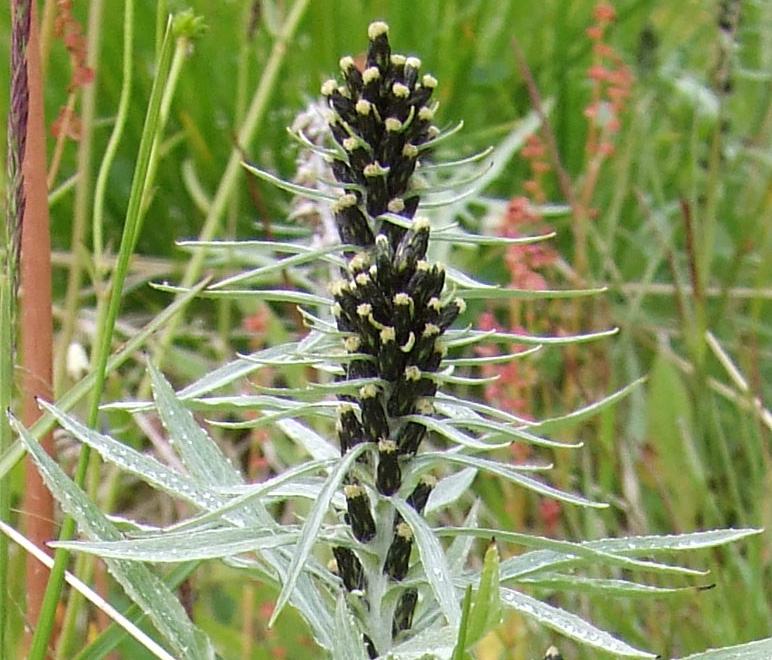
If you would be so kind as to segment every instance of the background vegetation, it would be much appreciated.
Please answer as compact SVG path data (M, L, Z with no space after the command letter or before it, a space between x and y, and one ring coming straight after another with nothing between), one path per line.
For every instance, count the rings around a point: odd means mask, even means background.
M588 1L322 0L308 2L285 51L273 56L274 42L292 3L278 1L169 2L168 11L191 8L208 29L192 31L170 104L151 196L144 198L145 215L115 336L117 346L170 304L170 295L147 286L148 281L178 281L235 265L212 262L196 274L191 256L174 243L209 231L215 238L273 236L289 223L287 195L238 172L232 182L223 175L234 150L263 168L292 179L297 165L284 128L315 98L323 80L336 72L339 57L363 47L368 22L386 19L396 50L418 54L438 81L438 125L464 120L466 129L446 147L451 156L502 144L541 99L550 130L540 130L524 152L506 156L483 198L470 201L465 219L476 230L515 232L551 228L557 233L549 248L520 253L474 252L463 265L480 280L554 287L608 286L594 299L521 303L508 307L469 306L465 321L544 334L620 328L617 336L594 343L547 351L503 376L496 389L478 394L536 419L574 410L646 375L649 380L602 418L573 426L562 439L584 439L581 451L555 451L556 484L612 503L609 511L571 510L479 477L474 486L497 526L575 540L725 527L770 527L772 414L765 408L771 380L772 214L772 5L762 0L692 2L618 1L613 19ZM48 126L73 97L72 138L59 143L52 126L49 149L56 331L55 379L58 396L82 376L66 367L72 341L92 350L101 274L119 246L159 46L161 2L136 1L133 46L134 79L125 129L109 176L95 253L92 228L93 184L115 120L122 85L123 3L107 3L97 26L89 26L88 3L71 3L86 42L52 40L45 81ZM695 565L712 571L701 583L714 589L685 591L667 599L632 600L577 596L569 607L637 646L671 657L771 635L769 532L729 549L698 555ZM157 334L144 349L180 388L245 349L283 341L303 331L290 304L251 307L203 300L185 310L185 321ZM225 658L309 658L308 639L291 613L283 614L274 630L265 630L273 594L214 563L196 573L189 604ZM481 645L480 657L537 658L553 642L571 659L596 657L513 615ZM123 511L161 523L180 515L166 501L107 471L94 472L92 488L103 509ZM254 480L286 466L293 458L270 432L239 436L222 431L222 439ZM104 402L148 394L143 361L139 353L106 380ZM104 412L100 424L124 431L126 443L164 450L156 421L140 417L137 426L122 412ZM248 142L238 143L245 116L257 94L265 107ZM99 49L93 78L78 75L85 46ZM21 635L24 586L16 580L13 629ZM543 205L543 218L522 217L519 195ZM90 87L95 96L95 116L82 114L82 97ZM73 448L62 438L59 460L71 468ZM8 13L0 17L4 52L10 48ZM90 162L78 154L85 135L92 137ZM84 206L75 202L79 182L88 182ZM277 78L266 78L271 56L281 65ZM79 635L103 624L79 619ZM121 657L142 658L141 652L127 643ZM75 283L67 276L77 266L85 276ZM16 496L22 493L21 473L14 473ZM23 554L15 550L10 561L21 566ZM0 70L3 89L8 89L8 71Z

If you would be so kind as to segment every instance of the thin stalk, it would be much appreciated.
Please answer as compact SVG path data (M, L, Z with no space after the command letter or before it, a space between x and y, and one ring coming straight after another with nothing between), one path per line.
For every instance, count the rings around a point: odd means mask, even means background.
M29 8L29 39L26 50L28 60L27 77L29 92L29 110L23 167L25 204L22 227L21 248L21 282L24 293L20 307L20 329L23 382L21 388L24 424L30 427L41 415L36 399L52 400L52 351L53 331L51 285L50 237L46 179L46 135L44 113L44 95L41 78L39 37L35 2L26 3ZM29 462L26 468L23 507L26 514L26 533L32 543L41 547L54 537L53 499L33 463ZM37 620L47 574L44 568L32 557L27 558L27 618L34 627ZM53 436L49 434L40 441L49 455L54 453Z
M105 194L110 170L125 127L128 111L132 81L133 20L134 8L133 0L126 0L124 8L123 78L116 119L98 174L95 187L92 223L93 252L96 265L95 274L98 292L102 292L101 282L104 271L102 262L103 248L103 219ZM77 618L83 598L77 591L73 591L67 607L61 633L58 652L60 657L71 657L73 653L72 648L75 638ZM77 574L88 583L93 569L93 559L83 557L79 563Z
M247 93L249 66L249 54L252 36L247 29L241 31L241 38L237 68L234 120L234 126L242 125L246 114L248 97ZM228 350L229 340L232 330L232 317L233 301L226 299L218 302L217 329L222 352ZM235 239L237 222L241 207L239 195L233 195L228 206L228 219L225 234L225 239ZM245 3L242 25L250 25L250 16L253 9L249 3ZM251 590L245 590L245 599Z
M11 280L4 271L0 276L0 410L4 411L10 409L12 398L14 362L12 357L15 340L15 325L13 321L13 296ZM0 540L0 656L7 657L6 632L10 602L8 584L8 560L9 556L8 539L3 534ZM0 479L0 520L10 524L11 481L10 476ZM0 413L0 451L6 451L11 444L11 431L7 415Z
M96 110L96 80L83 87L81 103L81 114L82 130L77 153L77 168L78 176L75 191L71 245L73 260L69 272L64 305L64 313L54 365L54 392L60 392L65 372L65 363L68 347L72 339L78 316L78 307L84 268L86 229L90 209L92 189L92 177L91 173L93 149L94 126ZM100 52L103 0L95 0L89 4L86 55L86 65L99 76Z
M117 113L115 123L104 154L97 177L95 186L92 225L93 252L97 267L97 278L101 278L102 268L102 256L104 252L103 225L105 198L109 174L125 128L131 95L133 79L133 59L132 55L134 38L133 20L134 10L134 0L125 0L124 7L124 34L122 84Z
M190 46L190 38L186 35L181 35L176 39L174 52L168 77L161 102L158 125L150 157L150 166L147 177L147 184L144 191L140 213L143 217L151 201L152 197L152 189L158 165L161 142L165 127L169 117L170 109L184 61L187 57Z
M278 80L278 74L287 52L287 42L292 38L310 0L296 0L277 38L255 94L252 99L245 119L238 133L234 147L199 236L198 241L210 241L218 231L223 216L241 173L242 149L251 144L265 114L271 94ZM183 288L188 288L199 277L207 251L202 249L195 251L188 263L180 285ZM161 364L177 331L177 320L168 325L158 344L153 356L154 362ZM150 386L147 378L140 391L140 395Z
M29 3L18 2L12 5L11 83L7 132L6 177L6 220L3 234L3 267L0 271L0 452L5 452L11 445L11 431L8 416L4 413L11 408L13 393L15 352L16 348L16 309L21 235L25 203L24 176L22 165L25 156L28 113L29 106L26 51L29 38L30 10ZM8 568L9 550L7 536L0 535L0 656L6 657L8 653L7 628L11 604L8 580ZM3 474L0 478L0 520L7 523L10 519L11 477Z
M53 37L55 20L57 12L57 0L45 0L40 24L41 44L40 48L41 58L41 77L44 82L47 77L48 66L51 47Z
M93 385L88 424L93 428L97 423L102 390L104 385L113 332L120 308L121 297L132 254L141 226L141 205L147 184L153 140L156 134L164 88L168 77L173 49L172 48L171 19L168 24L152 89L137 158L128 205L117 265L111 282L109 303L101 309L96 355L94 363L95 380ZM58 548L46 592L40 620L35 632L29 656L29 660L41 660L45 658L63 582L65 570L69 557L69 552ZM84 483L90 454L88 448L84 446L81 451L75 474L75 482L82 487ZM68 516L61 527L60 540L72 539L76 522Z

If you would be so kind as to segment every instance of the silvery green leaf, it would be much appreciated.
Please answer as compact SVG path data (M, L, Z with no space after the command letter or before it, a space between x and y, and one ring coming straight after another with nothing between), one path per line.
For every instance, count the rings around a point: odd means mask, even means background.
M425 462L434 461L441 456L441 462L473 466L490 473L495 474L509 481L528 489L554 499L577 505L598 508L608 508L606 503L591 501L581 496L560 490L522 474L523 469L530 471L543 469L547 466L536 466L510 465L486 459L450 452L426 453L417 455L413 460L413 467L417 467Z
M338 403L333 401L323 401L301 404L297 404L294 408L288 407L275 412L265 413L259 417L249 420L238 422L233 422L214 420L208 420L208 423L225 428L240 429L254 429L272 425L280 420L288 418L306 416L335 417L335 413Z
M442 527L434 531L439 536L454 536L458 534L468 534L477 538L488 539L494 537L499 541L521 545L525 547L551 550L561 554L565 561L578 566L577 559L581 559L581 564L595 566L601 564L606 564L629 569L634 569L693 576L704 576L706 572L693 569L634 558L589 547L585 544L559 540L533 535L502 530L477 528ZM507 579L509 574L502 575L502 580Z
M501 595L503 604L566 636L588 645L618 656L655 659L656 655L633 647L607 633L574 614L565 611L542 602L530 596L502 586Z
M628 395L633 390L642 384L646 381L646 376L636 380L614 393L602 399L582 408L562 416L548 419L534 423L529 427L533 430L552 432L580 422L597 414L603 410L613 405Z
M501 376L497 374L485 377L476 377L458 376L454 375L449 370L444 372L426 372L421 375L438 384L458 384L476 386L489 384L498 381Z
M387 660L428 660L429 658L439 660L450 660L456 643L456 631L454 627L447 626L438 629L434 628L426 629L390 650L386 656Z
M200 397L222 388L250 374L260 368L260 363L243 358L239 358L218 368L179 391L178 396L182 401ZM261 355L274 357L282 354L298 346L297 341L287 344L273 347L259 351L250 357Z
M456 576L460 575L464 569L475 540L472 535L461 535L455 537L449 547L447 553L447 560L453 575ZM480 499L475 499L464 521L464 526L468 528L476 528L478 525L478 521L480 505Z
M432 512L438 510L455 502L458 498L467 493L477 473L477 469L471 467L467 467L440 480L430 494L426 506L425 511L427 515Z
M440 133L434 137L418 145L419 152L429 149L434 149L438 144L459 132L463 128L464 124L463 119L457 123L447 128L442 129Z
M75 541L51 543L55 547L62 547L108 558L121 559L142 562L177 563L186 561L222 558L247 552L253 552L281 547L294 543L297 539L298 534L297 530L278 534L267 532L262 526L249 528L220 528L195 531L186 530L180 533L164 532L158 536L98 542L87 542Z
M185 499L199 506L215 504L216 499L206 487L188 476L170 468L148 455L141 453L126 445L110 437L94 431L50 404L41 400L40 405L53 415L62 427L80 441L95 449L106 461L112 463L123 470L137 476L148 483L174 496Z
M294 130L288 126L287 131L290 136L301 144L303 147L324 158L328 158L345 157L345 150L333 141L334 148L326 148L316 144L310 139L305 134L302 130Z
M456 397L446 392L438 392L435 396L435 408L444 415L450 418L461 417L479 417L478 413L484 413L490 417L502 419L526 427L530 427L532 423L531 421L502 410L471 400Z
M306 450L315 460L326 460L338 458L340 452L330 442L311 429L293 419L285 419L277 422L277 426L291 439Z
M121 585L128 595L149 617L159 632L165 637L180 656L196 660L214 660L215 653L207 637L193 625L179 601L162 580L140 563L112 559L106 561L109 571ZM61 469L48 455L39 444L15 418L11 417L11 424L36 464L43 479L66 513L76 520L81 531L92 539L102 541L116 541L122 538L121 534L94 505L85 494Z
M634 582L627 580L595 578L590 578L573 574L565 575L554 573L545 573L518 580L519 584L560 591L576 591L583 594L595 594L610 597L633 597L637 599L647 597L661 597L695 591L695 587L668 588Z
M712 650L683 657L681 660L768 660L772 655L772 638L765 639L738 645Z
M225 456L216 444L196 422L191 412L182 405L168 382L152 363L148 363L156 405L162 422L170 437L170 441L193 476L210 485L233 485L243 483L243 479L238 471Z
M254 166L242 161L242 166L251 173L283 190L312 199L330 202L336 201L337 196L331 193L327 193L315 188L306 187L286 181ZM330 184L335 183L331 181Z
M443 548L433 531L427 524L423 517L417 513L415 509L399 498L393 498L392 503L411 528L420 554L422 567L443 614L448 623L452 626L458 626L461 616L460 607L456 596L452 577Z
M337 382L319 383L310 383L300 388L278 387L275 388L271 387L253 386L260 393L281 395L283 397L291 397L300 400L306 400L310 398L316 398L332 394L336 395L345 394L357 394L360 388L368 384L379 385L383 385L384 381L375 377L370 378L360 378ZM342 369L338 369L342 374Z
M580 545L591 549L615 555L625 555L650 554L667 551L680 551L707 548L727 544L760 533L760 530L748 529L730 529L674 535L631 537L585 542ZM575 565L574 561L567 561L566 554L545 550L537 550L504 560L501 567L502 581L519 578L533 573Z
M653 552L695 550L720 546L762 533L761 529L742 528L738 529L721 529L675 535L655 535L607 539L589 542L586 544L605 551L627 554L647 554Z
M342 593L338 596L335 613L335 627L332 640L333 644L332 655L336 660L369 660L361 635L346 604L344 595Z
M424 175L429 172L437 172L445 170L451 170L467 164L473 164L486 158L493 153L494 147L490 146L482 151L464 158L452 161L446 161L434 162L421 165L421 171Z
M508 237L474 234L459 231L449 232L438 232L432 232L432 239L439 242L450 242L456 245L490 245L494 246L523 245L544 241L552 238L556 235L555 232L551 232L539 235L519 237ZM483 285L484 288L491 285Z
M356 360L373 360L372 356L365 353L347 353L341 350L327 352L305 351L297 351L287 352L284 356L271 358L261 357L256 358L249 356L245 356L245 359L267 365L279 365L283 364L292 365L297 365L297 364L313 366L319 363L331 361L338 363L344 363Z
M282 259L277 259L274 263L245 271L209 285L208 290L218 290L238 284L252 282L271 275L276 275L289 268L312 262L324 261L340 267L345 266L345 261L333 253L340 253L342 247L338 245L314 249L310 249L306 252Z
M506 288L494 288L485 287L477 288L459 289L455 294L465 300L498 300L502 299L509 300L531 300L554 299L569 299L596 295L606 292L608 288L602 287L593 289L565 290L541 290ZM206 295L207 289L201 294Z
M500 364L510 362L514 360L526 357L540 351L544 347L537 345L521 351L492 356L465 357L461 358L444 358L441 364L455 367L462 366L476 366L492 364Z
M554 345L564 345L582 343L610 337L618 333L618 328L609 330L578 335L558 336L548 336L526 335L515 333L506 333L493 330L487 331L466 329L448 330L443 337L443 343L449 348L484 342L495 343L537 344Z
M211 241L183 240L174 242L177 247L193 250L197 249L216 250L228 250L241 249L244 254L252 254L265 252L272 253L305 254L316 249L305 244L266 240L219 240ZM347 250L346 246L339 245L339 250Z
M330 473L324 486L302 527L284 582L269 623L270 627L289 599L302 572L310 554L329 507L332 498L354 461L362 454L370 448L364 443L350 449Z
M415 414L402 416L404 421L413 421L421 424L432 430L454 443L458 445L482 451L489 451L495 449L508 447L512 444L509 440L502 442L484 442L473 436L463 432L455 428L446 421L423 415Z
M486 431L494 437L501 437L510 438L511 442L522 440L534 445L555 448L579 448L584 444L580 442L570 443L552 440L535 435L525 430L521 427L515 427L511 425L503 424L479 417L454 417L446 422L453 426L461 426Z
M205 289L199 293L199 297L214 299L246 299L276 302L317 305L329 307L333 303L331 299L311 293L289 289L262 290L242 289L215 290ZM177 294L187 292L187 288L163 284L153 283L152 287L160 291Z

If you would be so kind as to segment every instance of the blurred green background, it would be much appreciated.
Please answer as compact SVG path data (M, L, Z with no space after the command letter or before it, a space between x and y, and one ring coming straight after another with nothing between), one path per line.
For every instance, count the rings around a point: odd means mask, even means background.
M537 419L569 412L648 374L648 381L611 412L570 429L565 438L586 441L581 451L554 453L556 484L611 502L606 512L561 509L551 519L542 503L492 480L475 484L497 526L572 539L682 532L719 527L769 527L772 514L769 399L772 370L772 218L772 86L772 2L619 0L602 40L635 77L611 137L613 153L597 159L587 146L594 133L585 111L599 90L587 72L597 61L587 29L597 23L595 1L437 0L311 0L286 48L276 83L264 90L269 105L252 142L235 144L247 105L260 84L279 28L293 3L244 0L169 2L169 12L192 9L208 27L191 45L172 101L153 198L148 207L123 318L129 328L163 308L170 298L145 286L146 279L178 280L189 258L174 241L198 236L232 150L237 146L248 161L291 179L298 151L285 129L318 92L343 55L365 51L367 24L379 18L388 21L393 49L418 56L438 81L438 126L464 121L464 129L445 146L446 156L466 155L504 140L535 107L513 45L516 39L541 98L552 105L548 118L564 177L562 183L548 148L541 188L549 204L582 204L583 219L570 212L547 214L542 221L558 233L550 246L559 254L540 270L550 287L604 286L609 290L590 299L528 303L506 308L471 306L466 321L490 311L501 325L547 334L620 328L615 338L540 354L510 383L525 411ZM664 601L538 595L579 613L635 645L671 657L772 635L769 532L739 546L695 557L695 566L712 570L701 585ZM195 584L197 620L229 658L310 657L291 615L285 615L274 633L263 630L270 596L223 567L209 567ZM133 57L135 77L127 126L111 171L103 220L105 245L116 251L153 74L158 33L158 3L137 0ZM254 341L243 322L261 310L200 305L178 331L164 367L180 386ZM93 181L112 128L122 83L123 2L108 2L101 20L91 176ZM286 224L289 196L241 173L216 236L245 238L263 235L271 223ZM90 260L71 245L74 199L70 178L79 175L76 140L64 143L51 206L58 322L62 322L67 270L75 259ZM480 658L537 659L552 642L571 660L598 656L518 617L509 615L501 629L482 644ZM515 153L479 200L469 202L469 229L495 230L509 198L525 194L532 162ZM48 125L67 101L73 66L61 39L52 41L46 84ZM502 283L511 277L500 252L455 255L474 277ZM263 342L274 343L297 331L285 307L270 308ZM93 292L87 276L79 299L76 338L88 347ZM131 397L143 374L138 363L110 381L107 398ZM89 3L74 3L73 16L87 29ZM137 507L136 494L118 492L118 506ZM0 36L9 50L9 16L0 16ZM0 70L3 89L8 89L8 71Z

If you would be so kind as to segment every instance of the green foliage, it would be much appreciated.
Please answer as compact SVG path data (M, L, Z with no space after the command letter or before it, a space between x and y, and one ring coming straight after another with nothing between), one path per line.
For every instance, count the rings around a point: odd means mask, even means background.
M429 471L438 478L422 518L411 519L417 536L407 585L421 590L415 637L399 642L404 657L419 657L429 647L449 657L458 643L457 615L480 660L503 656L531 660L555 642L567 659L595 658L598 650L712 660L769 656L768 641L703 653L705 648L739 644L772 635L768 571L769 538L746 531L770 526L769 393L771 246L769 227L769 49L764 46L772 17L764 4L745 0L689 8L647 0L615 3L618 15L605 37L637 76L611 157L595 162L587 148L593 47L586 33L595 3L325 0L305 3L189 2L196 14L177 14L195 33L170 103L145 218L121 300L104 389L93 371L64 394L29 434L33 439L56 422L123 472L100 470L101 489L77 498L110 512L119 493L121 541L83 540L65 546L126 561L224 560L198 569L195 582L207 579L194 618L224 657L265 657L274 644L295 659L317 652L295 636L301 612L315 639L341 657L361 657L355 634L360 624L326 564L330 545L343 542L345 498L330 487L329 509L317 499L338 466L339 448L332 442L337 396L353 396L373 379L336 382L333 377L359 354L343 354L322 283L354 253L309 244L312 226L288 217L289 195L265 182L292 179L297 164L285 128L373 19L388 20L397 49L417 55L439 81L437 125L466 125L437 145L436 160L458 161L452 168L425 168L434 192L424 195L433 220L429 258L446 263L448 289L468 300L469 308L443 337L450 352L431 380L444 390L434 399L439 416L412 415L433 437L402 476L411 487ZM164 3L139 3L133 40L135 69L126 125L106 177L100 221L107 254L70 249L71 195L67 177L78 174L74 145L67 144L52 200L55 247L83 265L91 280L75 297L83 320L75 336L89 348L99 344L89 325L123 227L159 49ZM516 35L538 88L564 170L592 219L576 214L553 167L543 180L542 221L532 233L555 238L544 244L525 236L495 236L507 203L532 173L522 148L543 126L511 49ZM109 38L101 46L94 153L104 153L122 88L121 39ZM478 641L471 628L483 585L478 555L493 536L499 550L503 626ZM562 257L545 271L546 291L507 287L509 250L551 248ZM266 598L289 597L272 634L249 627L250 608L266 601L249 595L250 580L271 586ZM523 410L483 399L495 366L522 375ZM55 41L47 86L49 119L66 100L68 53ZM161 461L144 452L148 415L161 417L166 431L150 433L166 453ZM454 589L414 568L441 555ZM99 424L82 425L84 396L103 402ZM0 459L4 485L23 450L18 441ZM718 30L719 10L736 5L742 19L729 31ZM245 619L219 610L211 594L224 588ZM192 286L193 265L216 279L200 297ZM107 11L102 34L120 35L123 12ZM263 105L252 131L243 131L253 91ZM479 313L492 311L502 330L474 330ZM697 555L682 567L671 564L670 553L690 549ZM553 523L541 505L553 498L564 505ZM264 180L248 180L238 162L247 158ZM265 335L238 324L265 315ZM173 520L163 516L170 496L181 504ZM422 629L421 607L438 625ZM296 589L282 588L287 574L295 574ZM732 84L720 88L723 61ZM734 540L738 549L711 550ZM590 613L593 626L571 613ZM255 457L271 466L262 475ZM201 234L205 241L174 242Z

